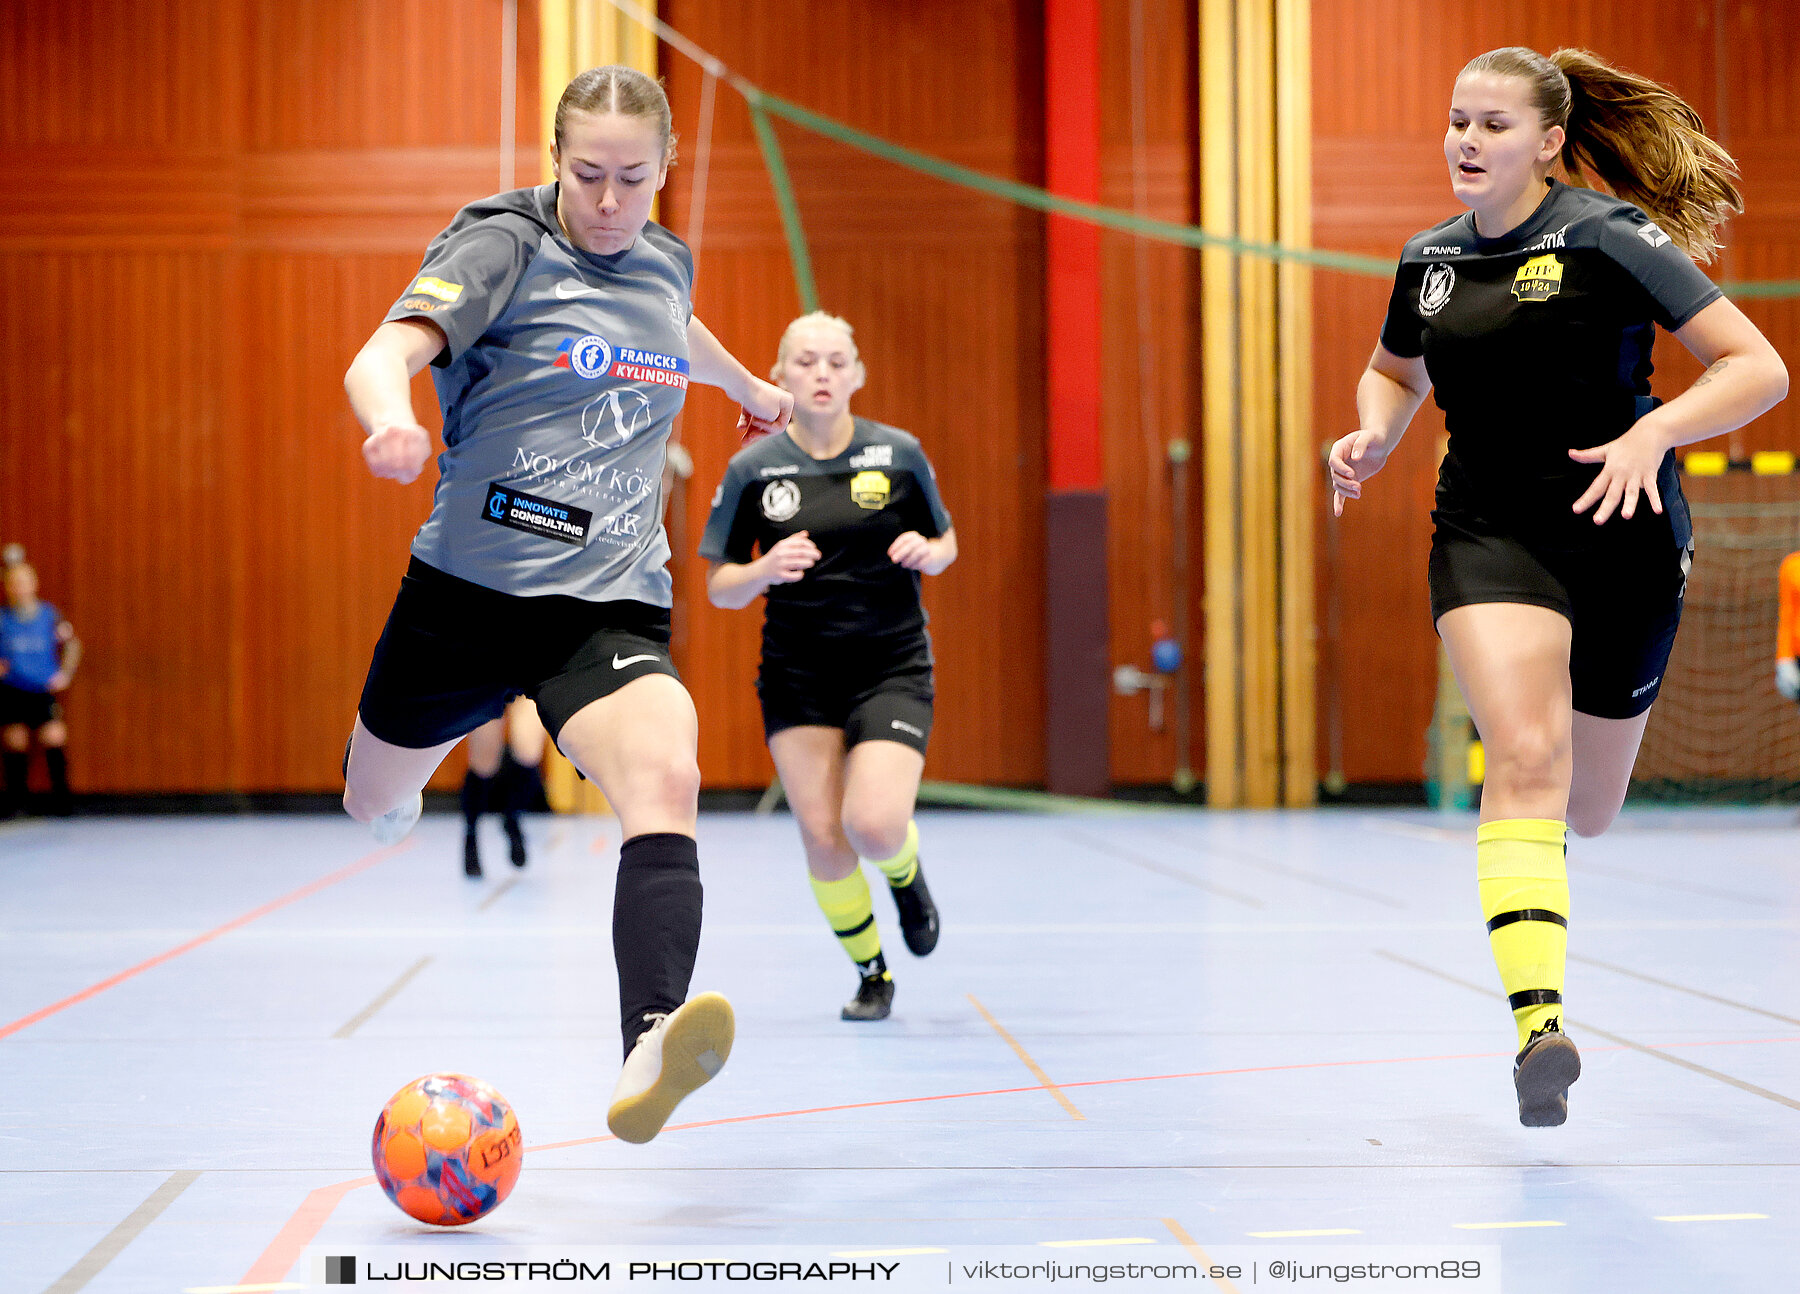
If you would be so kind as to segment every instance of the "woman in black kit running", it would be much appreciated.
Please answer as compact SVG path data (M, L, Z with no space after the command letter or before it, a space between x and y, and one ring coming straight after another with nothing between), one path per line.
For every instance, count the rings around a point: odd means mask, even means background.
M696 712L669 659L671 587L660 497L666 444L690 378L720 387L744 407L744 425L767 431L785 427L793 397L749 374L692 314L693 259L686 244L648 218L674 155L669 105L658 83L627 67L585 71L565 89L555 115L555 183L498 195L466 207L430 245L418 274L349 368L345 389L367 436L362 451L373 474L409 483L425 466L430 440L412 412L409 377L431 364L445 423L433 511L412 544L412 562L374 654L346 759L345 809L386 843L398 842L419 818L422 786L455 743L521 694L533 698L552 740L604 792L620 819L622 835L613 920L625 1059L607 1118L623 1141L655 1137L678 1101L717 1072L731 1049L732 1008L715 992L687 999L701 928L701 886L694 838L698 787Z
M711 563L707 594L717 607L740 608L767 594L758 687L767 742L800 830L815 899L860 974L858 993L839 1013L844 1020L871 1021L888 1017L894 992L859 857L886 876L909 951L923 957L937 945L940 920L919 864L919 833L912 819L933 718L933 659L921 601L921 576L941 574L957 557L957 541L928 460L914 436L849 413L849 403L866 378L849 323L816 311L792 322L781 339L772 376L796 397L793 419L785 435L766 437L735 454L716 496L699 551Z
M1561 1125L1580 1058L1561 1026L1568 911L1565 833L1600 834L1616 817L1673 642L1693 546L1672 450L1743 426L1786 396L1787 372L1771 345L1693 264L1718 250L1717 228L1740 208L1735 165L1673 92L1575 49L1548 56L1513 46L1479 56L1462 70L1453 91L1444 149L1454 194L1470 211L1412 237L1404 251L1380 342L1357 388L1360 429L1336 442L1329 457L1336 513L1385 462L1428 392L1444 411L1451 441L1439 475L1429 576L1433 617L1488 756L1477 848L1478 884L1492 949L1516 1022L1518 1049L1513 1072L1522 1124ZM1661 325L1707 366L1705 374L1665 405L1648 393L1655 325ZM1616 197L1551 177L1559 161L1570 178L1598 177Z

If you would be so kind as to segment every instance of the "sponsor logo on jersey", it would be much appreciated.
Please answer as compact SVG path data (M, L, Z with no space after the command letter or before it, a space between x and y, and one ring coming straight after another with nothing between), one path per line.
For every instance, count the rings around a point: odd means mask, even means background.
M532 535L580 547L587 543L594 515L586 510L540 498L497 483L490 483L483 507L483 516L488 521Z
M1554 254L1534 258L1524 263L1516 273L1512 286L1512 294L1520 301L1544 301L1558 294L1562 285L1563 264Z
M464 289L462 284L452 283L432 276L423 276L415 280L411 293L428 295L449 303L456 303Z
M798 464L787 464L761 468L759 475L764 478L770 478L797 474L800 470Z
M606 340L596 335L588 335L577 338L566 338L557 349L557 355L551 366L570 369L580 376L589 379L598 378L609 371L613 362L613 349Z
M1672 241L1669 235L1662 231L1659 226L1652 222L1644 225L1636 230L1637 236L1644 240L1653 249L1662 247Z
M598 295L599 290L571 279L558 281L553 288L553 295L560 299L573 299L586 295Z
M1547 234L1523 250L1530 252L1564 248L1566 244L1566 236L1569 226L1565 225L1560 229L1552 233Z
M596 334L566 339L559 346L551 366L570 369L582 377L591 379L609 375L623 380L686 390L689 384L689 363L685 358L623 346L614 347Z
M891 485L888 477L880 471L861 471L852 478L850 485L851 496L860 508L878 510L885 506L890 495Z
M624 389L613 388L607 390L584 407L582 413L582 439L592 449L612 449L625 444L636 434L649 428L653 420L651 402L643 392L628 388Z
M405 298L399 303L402 309L414 312L427 313L442 311L448 308L446 303L421 296L414 295Z
M871 445L849 458L849 465L853 468L867 468L890 467L893 463L893 445Z
M780 523L789 520L798 512L801 501L801 493L797 482L779 479L770 482L764 489L761 499L761 508L765 517L772 522Z
M1425 245L1422 250L1422 254L1429 256L1434 255L1453 255L1462 254L1465 248L1455 245Z
M1426 268L1419 292L1418 305L1420 314L1428 317L1438 312L1449 300L1455 281L1455 271L1449 264L1437 263Z

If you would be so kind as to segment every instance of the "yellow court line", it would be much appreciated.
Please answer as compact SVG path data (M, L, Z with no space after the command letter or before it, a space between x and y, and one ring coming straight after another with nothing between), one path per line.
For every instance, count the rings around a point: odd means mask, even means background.
M1296 1238L1363 1234L1359 1229L1337 1228L1335 1229L1318 1229L1251 1232L1247 1234L1255 1238L1267 1239L1282 1238Z
M1163 1218L1163 1223L1176 1238L1182 1246L1205 1270L1209 1271L1218 1266L1177 1221L1172 1218ZM1213 1282L1223 1294L1239 1294L1235 1284L1223 1276L1213 1275Z
M1547 1220L1530 1220L1528 1221L1511 1221L1452 1224L1458 1229L1505 1229L1559 1227L1567 1225L1561 1221Z
M1085 1117L1026 1051L973 994L966 994L968 998L985 1020L1014 1051L1043 1088L1050 1093L1073 1119L1085 1122Z
M934 1254L949 1252L943 1248L896 1248L890 1249L833 1252L831 1257L849 1259Z
M1732 1213L1728 1214L1694 1215L1680 1215L1658 1216L1655 1220L1674 1223L1740 1220L1765 1220L1770 1216L1762 1213Z
M1065 1248L1149 1244L1157 1243L1153 1238L1129 1237L1124 1238L1068 1240L1038 1242L1041 1247L1060 1247Z

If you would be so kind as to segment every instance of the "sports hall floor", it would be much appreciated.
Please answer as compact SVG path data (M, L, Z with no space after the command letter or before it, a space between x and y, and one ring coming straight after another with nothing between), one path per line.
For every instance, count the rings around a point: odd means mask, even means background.
M1521 1129L1508 1077L1514 1042L1476 911L1471 822L1402 810L1277 813L921 814L925 867L945 917L941 947L923 962L903 950L885 894L876 897L899 987L892 1020L867 1026L837 1020L854 975L810 901L788 816L707 815L700 830L708 919L695 985L730 994L740 1030L729 1065L652 1145L631 1148L605 1136L604 1113L619 1062L609 920L617 825L608 818L533 819L534 862L515 876L490 825L487 880L460 876L458 820L429 815L408 843L381 851L349 820L326 817L115 818L0 825L0 1289L12 1293L313 1287L323 1254L404 1253L418 1260L515 1252L809 1257L903 1251L910 1288L1070 1289L1080 1280L969 1281L951 1267L989 1254L1074 1264L1242 1259L1243 1276L1111 1288L1271 1289L1270 1261L1312 1255L1499 1256L1502 1276L1460 1288L1516 1291L1767 1291L1796 1288L1800 1222L1800 827L1791 811L1633 811L1605 839L1575 844L1569 1026L1585 1058L1565 1128ZM371 1183L367 1141L377 1111L396 1087L433 1069L471 1072L494 1083L519 1112L529 1153L517 1190L490 1218L457 1233L413 1225ZM1284 1289L1449 1289L1454 1283L1321 1281Z

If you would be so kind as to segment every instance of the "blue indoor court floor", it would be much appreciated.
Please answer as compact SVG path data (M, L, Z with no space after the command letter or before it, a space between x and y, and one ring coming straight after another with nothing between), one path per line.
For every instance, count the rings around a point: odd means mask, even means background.
M460 875L460 820L430 815L402 846L381 851L348 819L320 816L101 818L0 824L0 1291L57 1294L314 1287L320 1253L404 1252L422 1259L519 1252L904 1253L914 1280L982 1251L1080 1262L1256 1260L1319 1254L1497 1255L1505 1291L1770 1291L1800 1288L1800 831L1790 810L1632 811L1603 839L1573 842L1568 1024L1585 1062L1564 1128L1520 1128L1509 1078L1514 1038L1476 906L1472 820L1395 809L1265 813L920 814L925 866L944 917L940 948L923 961L907 954L875 872L877 909L898 988L892 1019L872 1025L837 1020L855 974L811 901L790 817L707 814L699 827L708 921L694 984L733 999L739 1036L728 1066L647 1147L607 1137L604 1115L619 1063L609 919L618 824L609 818L532 819L533 862L514 874L490 819L485 880ZM384 1101L408 1079L446 1069L491 1081L518 1111L528 1152L517 1190L492 1216L454 1233L411 1223L370 1183L369 1132ZM1110 1280L1108 1288L1275 1289L1264 1271L1183 1283ZM1454 1289L1454 1283L1321 1281L1286 1289Z

